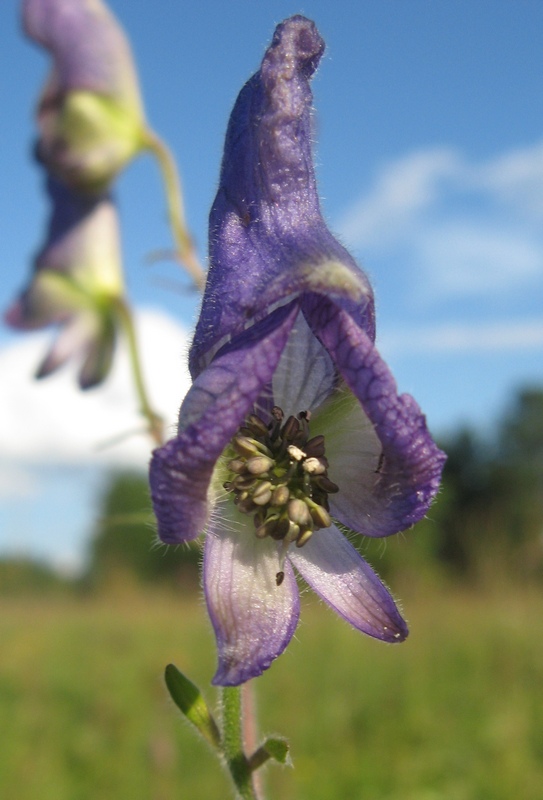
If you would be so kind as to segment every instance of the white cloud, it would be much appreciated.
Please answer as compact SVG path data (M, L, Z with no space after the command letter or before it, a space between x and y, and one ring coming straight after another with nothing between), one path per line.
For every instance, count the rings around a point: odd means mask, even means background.
M534 351L543 349L543 319L537 319L514 321L503 323L443 324L398 331L390 330L384 333L377 345L389 354L415 355L426 354L475 354L512 351Z
M540 220L543 216L543 142L539 142L531 146L520 148L504 154L473 170L473 182L474 188L493 193L503 201L515 206L523 212L532 214Z
M487 224L478 225L465 221L457 221L427 230L420 238L418 253L418 265L425 274L425 279L419 286L419 296L426 295L429 300L445 296L488 295L514 291L516 286L529 284L538 280L543 274L543 244L518 230L491 226Z
M374 186L347 211L337 227L347 243L363 249L368 263L393 249L401 252L404 262L413 273L418 294L416 299L438 300L452 295L458 297L505 296L512 288L543 292L543 142L525 148L509 151L484 162L470 163L458 153L449 148L437 148L410 154L385 166L376 179Z
M143 466L147 463L152 443L144 431L144 423L138 412L126 348L120 344L113 371L103 385L83 393L77 387L74 369L67 368L41 381L35 381L32 376L50 339L50 333L44 332L36 334L25 334L13 344L0 349L0 373L4 377L0 399L0 458L4 464L71 463L117 464ZM135 314L144 372L153 405L166 421L168 433L173 433L180 403L190 384L185 364L188 347L187 331L172 318L160 311L142 310Z
M384 167L378 176L372 191L358 200L351 209L347 211L339 224L339 231L344 238L354 244L365 246L376 244L388 244L405 230L419 214L435 203L439 195L439 187L442 180L458 172L463 167L456 152L448 148L436 148L431 150L412 153Z

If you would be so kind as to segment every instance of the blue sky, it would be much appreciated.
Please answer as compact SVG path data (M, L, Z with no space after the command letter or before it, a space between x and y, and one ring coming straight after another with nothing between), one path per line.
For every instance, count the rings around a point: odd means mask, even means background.
M205 259L207 213L215 192L226 120L242 83L256 70L276 23L296 12L314 18L328 46L314 83L316 118L316 159L323 209L331 226L370 274L376 291L379 347L394 371L401 390L413 393L426 413L433 430L440 435L464 423L488 427L501 414L521 384L542 384L543 344L543 4L538 0L348 0L334 4L326 0L207 0L197 3L110 1L131 39L149 122L175 152L183 179L189 224ZM102 481L103 462L145 464L147 445L141 437L96 453L96 444L138 426L131 395L121 373L90 396L78 396L70 371L36 387L27 378L49 334L23 335L0 328L0 504L0 552L15 551L68 560L77 558L91 522L95 494ZM127 169L117 184L129 292L147 329L148 364L158 405L173 419L186 380L183 361L188 333L197 314L198 300L174 263L147 264L145 256L170 244L158 171L149 157L141 157ZM29 156L34 133L33 108L49 64L45 55L20 35L17 2L5 0L0 6L4 61L0 158L4 188L0 195L3 262L0 303L4 309L22 285L30 261L42 238L46 209L38 173Z

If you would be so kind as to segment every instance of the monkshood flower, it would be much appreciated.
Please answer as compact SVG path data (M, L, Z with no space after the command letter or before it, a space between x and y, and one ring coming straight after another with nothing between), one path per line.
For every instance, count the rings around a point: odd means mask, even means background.
M23 0L23 23L26 34L49 51L53 60L53 66L38 105L38 121L40 133L37 149L39 158L51 172L71 186L88 191L102 191L118 172L144 147L145 121L133 60L127 40L120 26L101 0Z
M123 292L117 211L109 195L87 197L76 193L54 178L47 178L47 190L53 206L45 243L35 258L33 278L5 315L5 321L13 327L24 330L31 330L57 324L61 329L54 343L38 370L37 377L45 377L76 355L84 359L79 374L80 388L89 388L101 382L109 372L115 343L117 306Z
M177 437L154 452L151 467L151 487L160 538L169 544L191 540L206 530L203 573L205 595L219 650L219 664L213 683L234 686L262 673L286 647L296 628L300 609L295 569L325 602L360 631L388 642L402 641L408 630L388 590L344 535L345 529L373 537L389 536L411 526L424 515L438 488L444 457L432 441L417 403L408 395L398 396L394 379L374 346L374 303L369 281L327 228L321 216L311 156L310 81L325 47L313 23L298 15L279 25L260 69L242 89L230 118L218 192L210 215L210 267L201 313L189 356L193 383L181 407Z

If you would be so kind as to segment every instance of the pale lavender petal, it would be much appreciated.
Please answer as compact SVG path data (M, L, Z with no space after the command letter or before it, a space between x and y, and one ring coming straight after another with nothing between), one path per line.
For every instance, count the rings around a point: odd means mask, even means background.
M70 318L58 333L46 356L42 362L36 374L37 378L45 378L65 364L70 359L79 354L88 350L91 340L99 335L97 320L93 313L85 312Z
M194 382L181 407L178 436L153 452L150 475L151 493L158 522L158 534L165 543L174 543L195 538L203 531L209 516L208 490L215 463L271 380L288 336L298 312L297 306L293 304L278 310L218 354L212 363Z
M38 369L37 377L46 377L76 354L83 356L83 365L78 376L81 388L88 388L102 382L110 368L115 341L115 303L123 294L123 285L117 211L110 194L87 197L80 195L50 176L47 180L47 190L52 207L45 242L34 260L34 274L18 298L7 311L4 318L7 324L19 329L30 330L57 324L61 329L54 343Z
M250 518L235 512L234 504L228 501L216 508L206 536L203 574L206 602L217 640L219 661L213 683L220 685L237 685L261 674L283 651L293 636L299 617L299 597L295 576L288 562L281 564L279 556L279 545L271 539L257 540ZM278 587L276 577L279 571L284 572L284 579Z
M334 610L356 628L368 635L389 642L401 642L408 636L408 629L389 592L371 568L336 527L330 528L316 531L308 542L301 548L291 547L288 554L290 560L312 589Z
M282 408L286 416L297 414L301 411L315 408L323 402L333 389L337 382L337 371L328 353L309 328L303 314L299 312L272 380L272 390L275 403Z
M381 444L381 456L375 468L375 481L370 501L364 487L363 465L361 461L361 491L357 493L352 473L348 482L352 487L339 498L335 509L339 520L350 528L369 536L384 536L396 533L412 525L424 516L437 492L445 456L432 439L427 427L425 418L414 399L408 394L398 395L393 376L366 333L346 311L321 296L308 294L301 305L311 327L331 356L348 386L359 401Z

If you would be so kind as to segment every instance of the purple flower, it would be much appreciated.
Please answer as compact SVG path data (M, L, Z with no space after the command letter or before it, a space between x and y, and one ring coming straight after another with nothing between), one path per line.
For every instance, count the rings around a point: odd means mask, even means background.
M128 42L120 26L101 0L23 0L23 22L26 35L49 51L53 59L53 66L38 105L38 119L40 134L37 149L39 158L51 172L71 186L88 191L102 191L130 159L145 146L145 122L135 70Z
M204 589L220 652L215 684L236 685L262 673L286 647L298 623L299 603L294 567L323 600L357 629L388 642L403 641L408 630L388 590L332 520L340 526L368 536L384 537L409 527L424 515L438 488L444 457L432 440L418 406L410 396L397 394L395 382L374 346L374 303L369 281L328 230L321 216L311 156L310 81L325 47L313 23L298 15L279 25L261 67L241 91L229 122L219 188L210 216L210 271L189 362L194 382L181 407L177 437L153 453L150 485L161 539L169 544L193 539L205 530Z
M81 355L84 361L78 377L81 388L88 388L102 381L110 367L115 342L117 305L123 292L117 211L109 195L87 197L77 194L53 178L47 180L47 190L52 203L52 213L48 228L46 242L34 260L34 277L5 315L5 321L14 328L30 330L57 324L62 328L55 342L38 370L37 377L46 377L74 355Z

